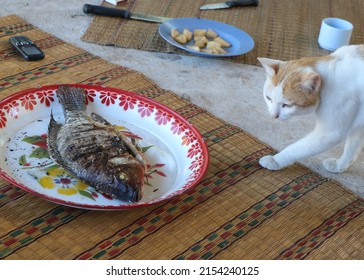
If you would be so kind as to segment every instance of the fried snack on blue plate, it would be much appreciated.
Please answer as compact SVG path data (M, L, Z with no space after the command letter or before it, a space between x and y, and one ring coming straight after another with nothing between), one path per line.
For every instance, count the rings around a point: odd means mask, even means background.
M185 28L183 31L183 33L185 36L187 40L187 42L191 41L193 37L193 33L189 30Z
M206 34L206 29L195 29L193 33L194 33L194 36L205 36Z
M176 29L171 29L171 37L174 38L179 35L179 31Z
M206 37L209 39L213 39L217 37L218 37L218 35L214 30L210 29L208 29L206 33Z
M181 34L179 34L174 38L175 40L176 41L181 44L185 44L187 43L187 39L185 35L180 33Z
M231 47L231 44L225 40L220 37L216 37L215 39L214 37L214 41L218 43L220 43L221 47L227 48Z

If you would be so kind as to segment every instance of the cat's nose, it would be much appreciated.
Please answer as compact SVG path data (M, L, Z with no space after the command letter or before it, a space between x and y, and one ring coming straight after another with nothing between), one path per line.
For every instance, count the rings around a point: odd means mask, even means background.
M274 118L279 118L279 113L273 113L272 116Z

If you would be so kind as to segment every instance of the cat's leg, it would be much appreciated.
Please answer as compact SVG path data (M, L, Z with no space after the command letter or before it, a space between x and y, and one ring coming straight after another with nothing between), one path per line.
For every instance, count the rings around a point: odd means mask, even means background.
M323 161L324 168L333 173L340 173L346 171L349 166L355 161L360 152L363 145L364 139L364 129L355 131L350 134L345 143L343 155L338 159L333 158L329 158Z
M278 170L282 168L292 164L302 159L316 155L322 153L328 149L333 147L338 144L343 140L342 137L343 134L337 131L330 129L324 129L316 129L306 136L305 137L290 145L277 154L273 156L270 155L262 157L259 161L260 165L270 170Z

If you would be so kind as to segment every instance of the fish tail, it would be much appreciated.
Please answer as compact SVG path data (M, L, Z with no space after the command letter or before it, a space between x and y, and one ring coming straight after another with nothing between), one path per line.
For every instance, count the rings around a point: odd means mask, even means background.
M73 111L85 111L86 109L86 98L84 89L65 85L60 85L60 86L57 90L57 94L59 101L60 102L65 113Z
M59 162L62 158L59 152L57 144L57 136L62 126L62 125L56 122L53 116L53 112L51 110L50 122L48 128L47 146L48 148L49 153L53 159L57 162Z

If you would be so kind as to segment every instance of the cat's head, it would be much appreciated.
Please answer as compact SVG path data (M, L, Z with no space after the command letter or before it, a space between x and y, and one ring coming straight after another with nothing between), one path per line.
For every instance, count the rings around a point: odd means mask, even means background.
M320 92L322 83L320 75L313 68L308 61L300 60L286 62L267 58L258 58L258 59L266 71L266 80L264 86L263 94L271 116L283 120L291 118L292 116L304 114L314 111L318 106L320 99Z

